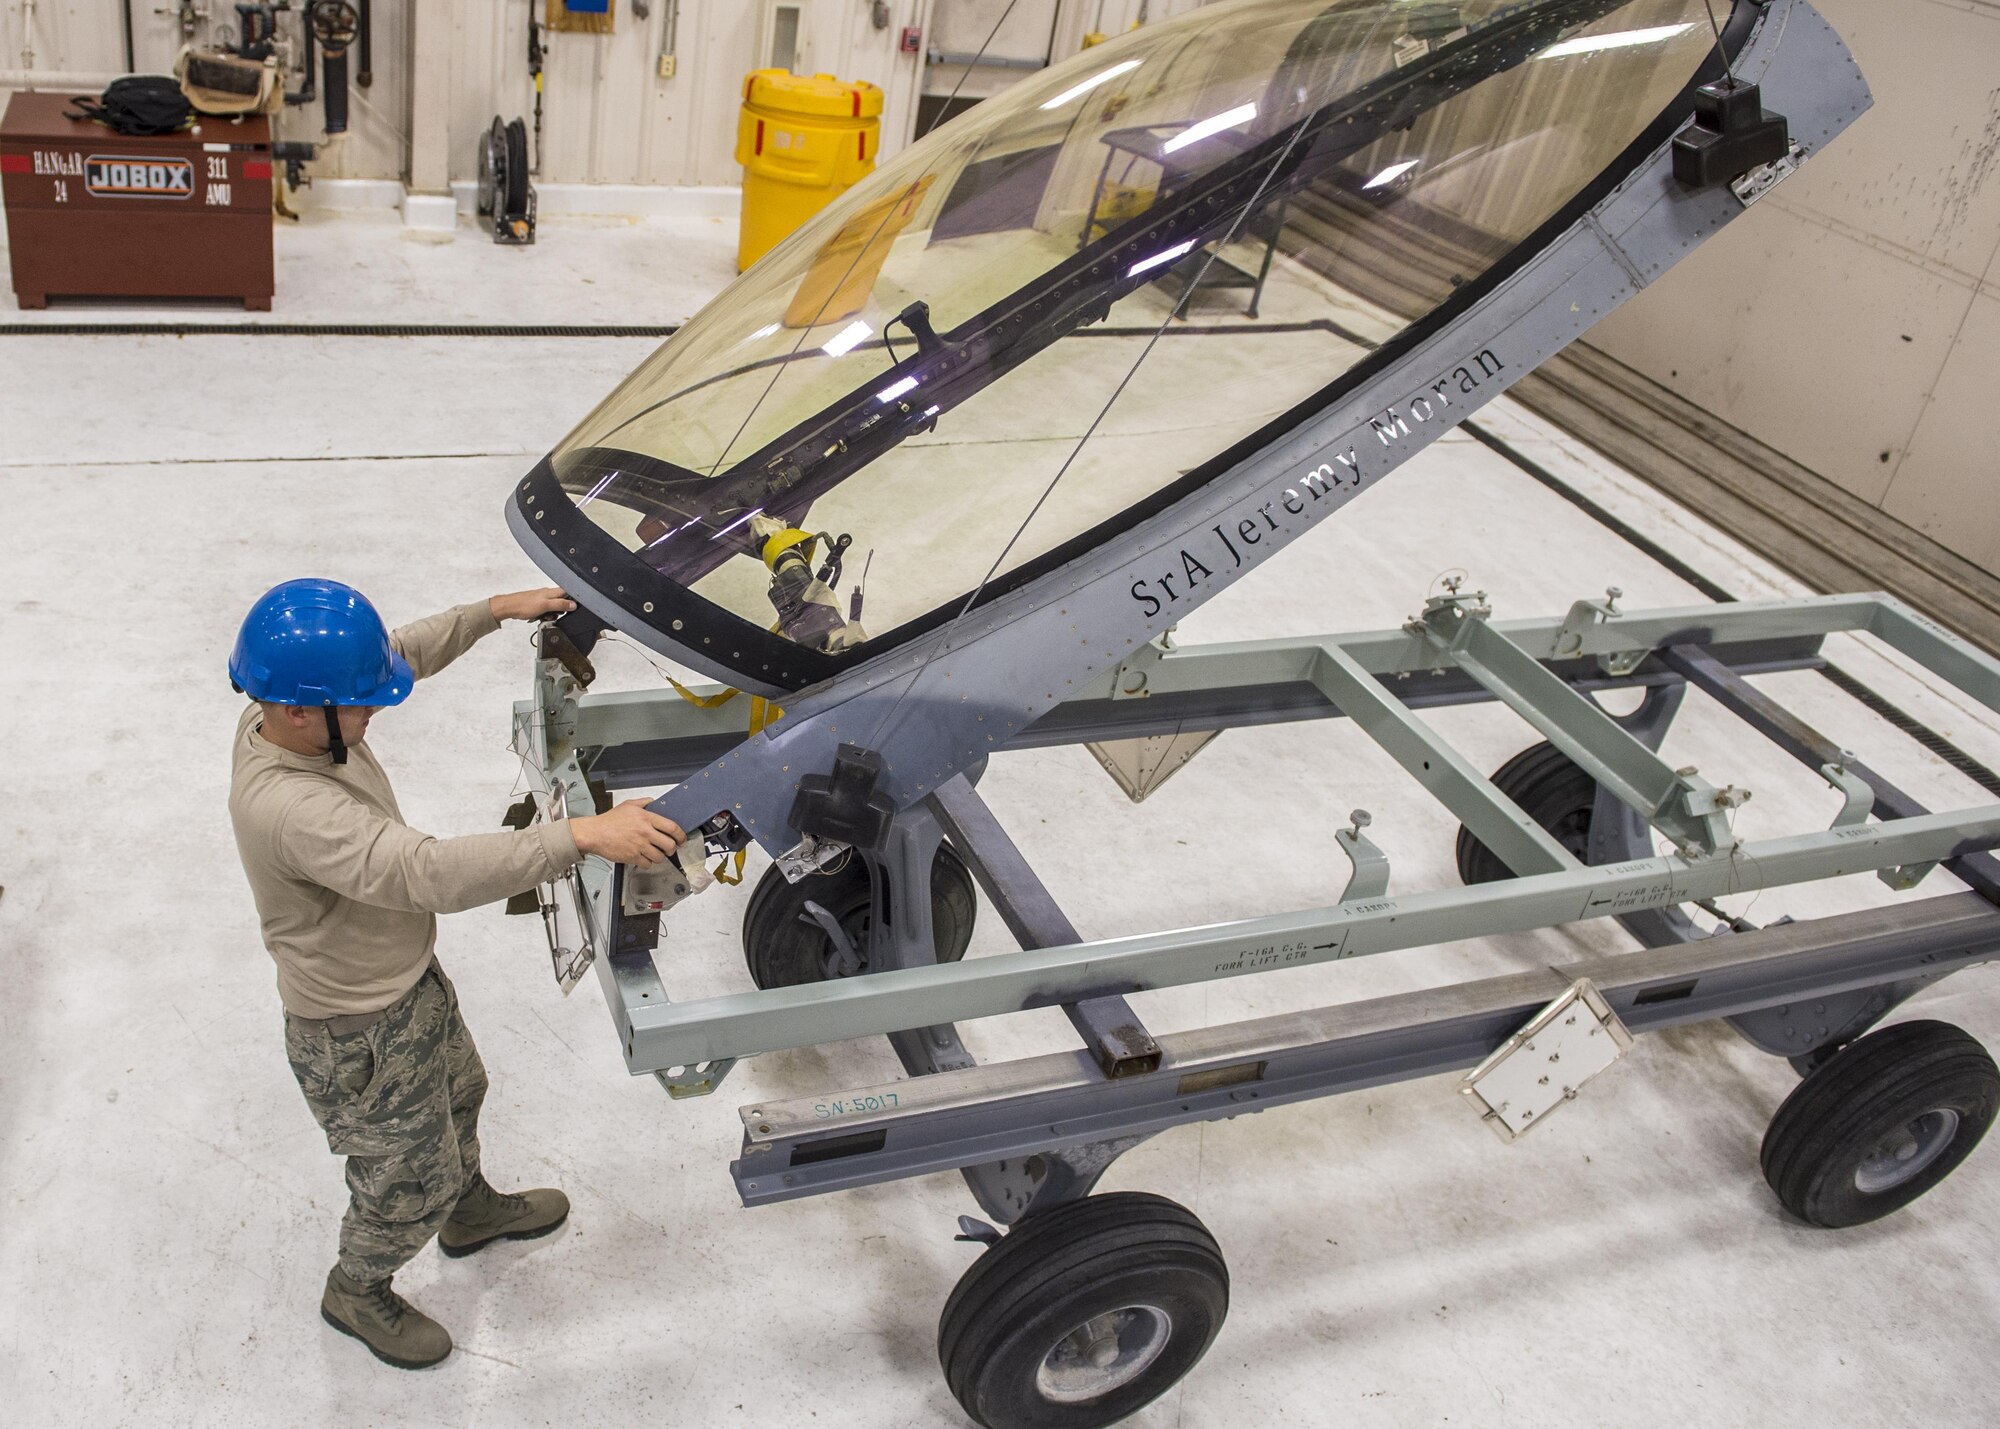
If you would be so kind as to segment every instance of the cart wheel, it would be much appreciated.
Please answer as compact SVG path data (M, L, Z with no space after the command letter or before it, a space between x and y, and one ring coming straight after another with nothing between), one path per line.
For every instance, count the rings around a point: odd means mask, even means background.
M948 1386L971 1419L988 1429L1087 1429L1121 1421L1172 1387L1199 1361L1217 1334L1227 1313L1229 1281L1220 1248L1201 1222L1184 1207L1156 1195L1124 1192L1089 1197L1031 1216L981 1255L961 1278L943 1309L938 1348Z
M1950 1175L1980 1141L2000 1105L2000 1071L1980 1043L1957 1027L1937 1021L1917 1021L1880 1028L1845 1047L1801 1082L1775 1113L1762 1143L1761 1164L1766 1179L1787 1209L1814 1226L1838 1228L1871 1222L1912 1202Z
M1596 779L1551 744L1542 741L1505 762L1491 777L1494 784L1581 863L1587 863L1591 820L1597 792ZM1462 880L1467 886L1514 877L1511 869L1469 831L1461 826L1456 842L1456 860Z
M742 936L746 961L755 984L763 989L822 981L833 977L838 955L833 940L805 908L806 901L816 902L838 921L862 959L861 973L866 973L870 919L870 881L863 860L851 855L840 868L790 884L775 866L768 868L755 888L746 912ZM933 930L939 962L956 962L963 957L971 936L976 910L973 880L963 861L948 844L940 844L933 862L931 882Z

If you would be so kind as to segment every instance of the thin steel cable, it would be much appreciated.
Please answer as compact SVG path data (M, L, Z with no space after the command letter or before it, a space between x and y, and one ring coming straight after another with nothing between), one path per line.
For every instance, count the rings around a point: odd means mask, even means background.
M1726 78L1733 84L1735 80L1732 64L1723 41L1722 30L1716 18L1712 0L1704 0L1704 6L1708 16L1715 42L1715 50L1724 67Z

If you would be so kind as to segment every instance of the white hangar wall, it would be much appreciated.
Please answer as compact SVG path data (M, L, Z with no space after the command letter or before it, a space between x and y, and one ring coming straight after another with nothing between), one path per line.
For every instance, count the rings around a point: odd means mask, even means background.
M647 19L636 18L630 0L616 0L613 34L549 34L546 46L541 182L712 186L740 181L732 150L743 75L767 60L773 4L800 5L797 70L870 81L885 89L884 154L901 148L914 131L920 93L990 95L1022 73L1019 68L928 65L924 51L976 52L1006 9L1006 0L886 0L887 24L877 29L873 0L650 0ZM413 99L436 105L441 81L448 177L462 181L476 174L477 141L495 115L531 117L534 97L526 58L530 0L425 0L425 22L440 26L420 95L410 85L417 0L374 0L373 84L353 91L350 133L314 171L329 178L409 179ZM0 100L19 87L95 92L123 68L122 0L10 0L0 7ZM987 53L1026 64L1073 54L1093 27L1116 34L1144 14L1154 21L1193 8L1203 0L1018 0ZM156 13L154 0L131 0L136 68L153 73L169 69L184 37L175 15ZM196 43L210 43L236 22L229 0L203 0L210 17L196 23ZM283 132L295 139L317 138L322 122L318 103L287 110ZM668 19L675 22L674 74L661 79L659 60ZM923 36L916 54L901 51L903 32L913 28Z
M1851 46L1876 95L1876 106L1830 150L1591 333L1591 344L1992 573L2000 574L2000 408L1995 375L2000 373L2000 0L1813 0ZM1783 95L1766 95L1767 106L1783 111Z

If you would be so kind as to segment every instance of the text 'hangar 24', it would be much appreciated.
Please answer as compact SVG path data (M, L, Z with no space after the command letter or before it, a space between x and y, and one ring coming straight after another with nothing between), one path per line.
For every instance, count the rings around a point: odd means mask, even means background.
M2000 1181L1977 1149L2000 1107L2000 994L1979 966L2000 956L2000 409L2000 4L1980 0L978 0L294 0L221 6L15 0L0 11L0 173L14 311L0 315L0 453L13 643L54 667L66 739L18 733L0 932L15 991L0 1016L1 1381L16 1422L982 1426L1990 1424ZM116 826L97 858L58 835Z

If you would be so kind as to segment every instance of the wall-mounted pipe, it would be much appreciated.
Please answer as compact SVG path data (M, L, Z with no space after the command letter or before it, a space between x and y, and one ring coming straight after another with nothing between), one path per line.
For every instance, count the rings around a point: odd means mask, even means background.
M945 52L931 48L926 55L929 64L972 67L1038 70L1046 67L1047 62L1041 59L1004 57L988 55Z
M354 82L363 89L372 86L372 0L358 0L359 26L357 41L357 69Z
M283 102L288 106L298 106L313 103L318 97L318 72L316 38L311 16L311 10L309 6L302 15L303 47L302 81L299 90L285 93Z
M121 0L124 65L128 73L136 72L134 22L131 0Z

